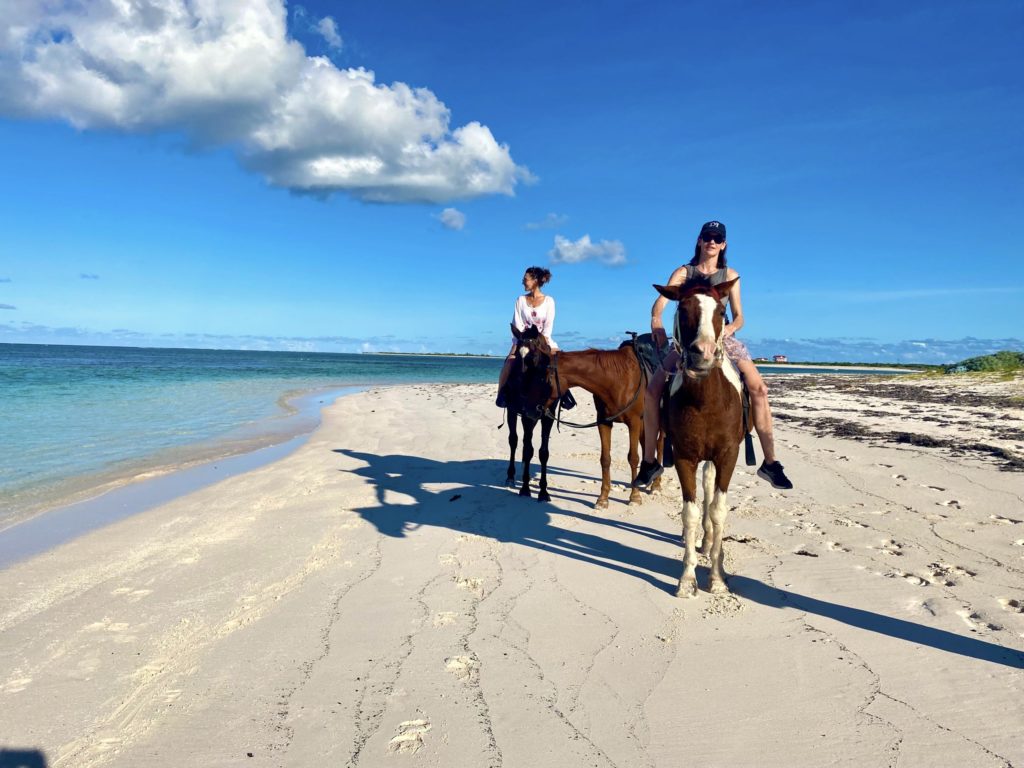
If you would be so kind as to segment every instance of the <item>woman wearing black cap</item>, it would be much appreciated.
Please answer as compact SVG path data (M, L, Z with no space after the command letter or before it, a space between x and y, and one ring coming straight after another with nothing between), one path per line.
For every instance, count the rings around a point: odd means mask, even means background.
M765 458L757 474L777 488L789 490L793 487L775 456L772 428L772 418L767 396L767 388L746 347L734 334L744 326L738 273L727 266L726 226L718 221L709 221L702 226L691 261L673 272L667 285L680 285L693 278L705 278L713 285L736 280L729 292L728 303L731 308L732 320L723 327L725 353L739 371L750 394L752 417ZM673 373L680 358L677 350L668 348L668 341L661 317L669 299L659 295L652 308L651 327L655 342L660 350L667 350L660 369L652 376L647 389L644 418L644 457L633 485L638 488L650 485L662 472L662 466L655 459L661 397L669 373Z

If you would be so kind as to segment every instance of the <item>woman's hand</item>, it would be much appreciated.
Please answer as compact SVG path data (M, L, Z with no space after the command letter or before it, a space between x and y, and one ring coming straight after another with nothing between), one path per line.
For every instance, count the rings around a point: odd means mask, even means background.
M732 324L728 324L724 326L722 335L723 341L733 336L737 330Z

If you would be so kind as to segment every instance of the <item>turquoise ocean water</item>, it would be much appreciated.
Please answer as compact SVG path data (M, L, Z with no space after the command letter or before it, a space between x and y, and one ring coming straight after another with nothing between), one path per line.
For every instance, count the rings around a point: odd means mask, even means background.
M403 383L450 382L496 382L501 359L446 356L380 355L0 344L0 528L50 507L90 495L136 477L155 474L289 440L315 426L322 404L352 388ZM791 367L786 373L816 372Z
M84 493L124 479L280 442L315 425L321 402L353 387L416 382L495 382L502 362L498 359L432 356L343 354L0 344L0 526Z

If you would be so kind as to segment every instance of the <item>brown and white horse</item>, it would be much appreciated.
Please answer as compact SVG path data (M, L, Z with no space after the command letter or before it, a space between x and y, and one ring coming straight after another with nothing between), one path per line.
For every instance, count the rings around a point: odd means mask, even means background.
M586 350L553 354L544 337L528 329L520 340L520 350L526 365L522 384L525 409L540 414L550 414L560 398L572 387L584 388L593 395L597 418L595 424L575 426L597 426L600 434L602 480L600 493L595 503L595 508L607 508L610 489L612 423L623 423L627 426L629 441L627 459L631 469L631 480L635 479L639 460L639 446L643 430L643 415L646 378L634 351L629 345L613 350ZM630 488L629 505L643 503L639 488Z
M670 385L667 407L667 434L672 443L675 465L683 495L683 536L685 552L677 596L693 598L697 594L696 571L696 541L702 516L696 500L696 476L698 465L705 461L703 481L704 499L702 552L709 555L711 568L709 591L713 593L728 592L723 565L723 542L727 512L727 492L737 461L740 442L743 438L741 384L738 373L723 353L724 308L722 302L735 280L713 286L699 279L677 286L653 286L665 297L678 302L672 335L682 354L678 370Z

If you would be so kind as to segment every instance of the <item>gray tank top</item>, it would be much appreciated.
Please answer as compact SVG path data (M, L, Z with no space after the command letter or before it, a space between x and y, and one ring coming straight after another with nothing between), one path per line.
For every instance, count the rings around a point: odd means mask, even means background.
M695 265L686 264L686 282L696 278L705 278L714 286L728 281L728 267L722 267L709 275L705 275L699 271ZM728 307L728 297L722 299L723 306ZM729 323L729 316L727 311L726 318L726 323Z

